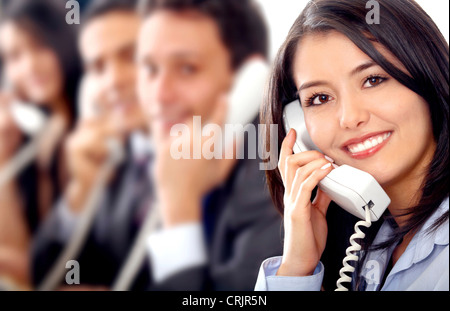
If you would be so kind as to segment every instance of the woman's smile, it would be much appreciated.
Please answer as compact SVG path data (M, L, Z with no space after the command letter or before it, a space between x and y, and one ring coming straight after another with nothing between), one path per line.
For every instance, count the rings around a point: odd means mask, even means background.
M376 153L384 147L390 139L393 132L391 131L383 131L385 132L371 133L358 138L354 138L349 140L343 144L341 149L343 150L353 158L356 159L364 159L370 157Z

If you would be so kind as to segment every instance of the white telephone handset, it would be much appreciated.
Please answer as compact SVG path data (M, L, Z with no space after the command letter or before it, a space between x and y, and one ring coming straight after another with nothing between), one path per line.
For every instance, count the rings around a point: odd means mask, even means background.
M31 137L31 141L19 150L15 157L8 162L0 171L0 187L8 182L16 176L35 158L38 151L39 141L41 140L47 124L47 118L44 113L34 106L19 101L15 101L10 105L11 114L18 127L20 128L22 132Z
M336 203L348 212L361 219L365 219L365 206L369 206L371 218L371 221L377 221L390 203L390 199L375 179L369 174L365 172L347 165L342 165L331 171L319 184L319 188L323 191ZM320 150L312 141L307 131L303 113L300 102L297 100L288 104L284 109L283 116L285 128L287 133L293 127L297 133L297 139L293 149L294 153L310 150Z
M360 230L360 226L370 227L372 221L377 221L384 212L390 203L390 199L375 179L370 174L347 165L337 166L323 179L319 183L319 188L323 191L336 203L348 212L361 219L363 219L355 224L355 232L350 238L350 245L346 251L346 256L343 260L343 266L339 272L340 277L337 283L337 287L336 291L348 291L341 283L351 282L352 278L345 273L352 273L356 270L348 262L358 260L358 252L362 249L356 240L365 238L365 234ZM292 128L296 130L297 134L297 138L293 149L294 153L297 153L309 150L321 150L314 144L307 131L303 113L299 100L295 100L284 107L283 116L283 120L286 132Z
M253 119L257 116L263 100L264 89L269 75L269 66L262 58L255 58L249 60L244 63L237 73L234 82L232 90L229 96L229 108L226 122L229 124L240 124L245 125L253 121Z

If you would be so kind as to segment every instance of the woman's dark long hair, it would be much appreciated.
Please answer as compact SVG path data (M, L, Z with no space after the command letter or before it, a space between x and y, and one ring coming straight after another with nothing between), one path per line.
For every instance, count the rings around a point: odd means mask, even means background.
M449 59L449 51L448 44L433 21L414 0L378 0L380 7L380 24L366 24L366 15L368 11L365 0L314 0L309 3L293 25L275 60L267 96L261 114L262 123L278 125L278 146L266 146L266 151L277 147L280 151L281 143L286 134L283 125L282 114L284 106L296 98L297 93L292 73L293 61L299 41L307 34L337 31L345 35L360 49L371 58L391 76L405 86L425 99L430 111L436 150L425 177L421 189L416 189L421 195L419 203L407 212L410 216L405 226L397 228L390 239L375 248L385 248L399 242L406 233L417 231L436 210L449 193ZM270 192L277 209L283 214L283 203L284 187L278 170L271 170L266 173ZM374 47L373 42L381 44L403 64L407 71L403 72L391 63ZM448 220L447 212L432 225L433 230ZM370 245L375 234L372 232L365 246ZM266 144L270 144L270 139L266 136Z
M77 118L77 98L78 86L82 69L77 47L77 25L70 25L65 21L67 11L64 5L65 1L51 0L15 0L13 1L8 1L6 7L2 15L2 22L7 21L11 21L55 52L59 61L64 81L63 86L63 90L69 105L69 109L72 123Z

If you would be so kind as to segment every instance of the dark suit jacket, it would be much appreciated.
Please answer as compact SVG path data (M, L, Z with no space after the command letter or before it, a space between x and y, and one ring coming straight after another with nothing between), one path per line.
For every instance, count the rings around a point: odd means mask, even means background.
M214 191L204 208L208 247L210 261L207 265L183 271L173 276L161 284L155 284L152 280L148 257L145 261L132 289L163 290L253 290L260 264L265 258L282 254L282 220L273 206L265 181L265 172L259 170L260 159L239 160L230 177L223 185ZM80 266L81 284L111 285L122 265L133 242L140 224L136 219L142 220L151 195L151 182L123 205L117 204L128 173L133 166L129 164L121 168L109 190L110 199L103 202L98 216L84 248L78 259ZM60 219L52 215L38 233L34 242L32 254L32 266L34 281L37 285L48 272L65 243L57 235ZM128 180L125 184L132 185L132 181Z
M265 172L259 170L260 159L247 159L239 161L227 182L215 191L212 198L204 208L205 215L211 215L203 224L207 226L208 238L209 263L204 266L188 269L171 277L161 284L152 284L149 289L158 290L236 290L253 291L260 265L264 259L282 254L282 219L274 207L267 188L265 178Z

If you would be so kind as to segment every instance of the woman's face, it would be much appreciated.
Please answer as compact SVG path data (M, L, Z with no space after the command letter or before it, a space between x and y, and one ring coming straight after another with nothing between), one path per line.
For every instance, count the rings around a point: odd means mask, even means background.
M9 84L13 86L15 92L28 101L39 104L48 104L58 99L61 95L63 87L62 74L59 61L55 52L40 42L13 22L8 22L3 24L0 30L0 44L2 57L4 62L5 76Z
M304 37L299 44L294 61L293 74L305 116L307 128L314 143L327 155L334 159L338 165L346 164L370 173L382 185L387 186L405 178L417 178L423 175L428 164L431 160L435 149L435 143L433 139L431 119L427 104L424 99L391 77L367 55L342 34L334 31L324 34L314 34ZM405 68L381 46L374 46L394 65L406 72Z

